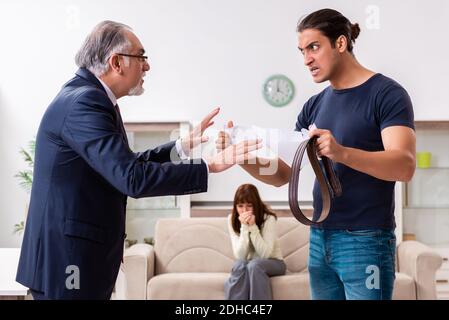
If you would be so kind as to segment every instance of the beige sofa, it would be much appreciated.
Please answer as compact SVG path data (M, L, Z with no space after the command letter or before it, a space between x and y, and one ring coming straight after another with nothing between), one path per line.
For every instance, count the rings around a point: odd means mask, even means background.
M228 276L234 261L226 218L188 218L186 219L162 219L157 222L155 230L155 247L145 244L136 244L125 250L124 267L116 284L116 298L121 299L224 299L224 283ZM309 228L299 223L293 218L279 218L277 224L281 247L288 270L286 275L271 278L274 299L310 299L307 265L309 232ZM442 263L442 258L425 245L415 241L406 241L399 245L397 251L397 271L393 299L436 299L435 273Z

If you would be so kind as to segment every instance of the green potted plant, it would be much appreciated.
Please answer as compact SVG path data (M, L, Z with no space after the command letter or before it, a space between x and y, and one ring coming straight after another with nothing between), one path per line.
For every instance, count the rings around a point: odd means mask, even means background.
M29 142L28 150L21 148L20 153L28 167L26 170L21 171L14 176L19 180L19 184L29 195L31 192L33 177L33 171L35 151L35 143L36 145L35 138ZM18 223L14 225L14 233L20 234L24 230L25 224L24 219ZM28 211L28 204L26 209Z
M144 243L154 246L154 238L152 237L148 237L144 238Z

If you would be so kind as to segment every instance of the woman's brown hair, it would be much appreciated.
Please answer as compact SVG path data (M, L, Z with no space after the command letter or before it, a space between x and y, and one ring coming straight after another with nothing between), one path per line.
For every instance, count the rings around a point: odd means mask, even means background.
M276 214L261 200L259 193L257 189L254 185L250 184L242 184L237 190L235 194L234 199L232 213L231 217L233 230L234 230L236 234L240 234L240 230L241 226L237 209L237 204L244 203L251 203L253 206L253 213L255 216L255 222L257 226L261 229L265 221L264 216L265 214L274 216L277 220Z

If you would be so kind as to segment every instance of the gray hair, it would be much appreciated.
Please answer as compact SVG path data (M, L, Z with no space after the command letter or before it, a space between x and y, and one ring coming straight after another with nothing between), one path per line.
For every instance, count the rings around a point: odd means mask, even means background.
M124 31L131 31L132 29L127 25L112 21L104 21L99 23L87 37L85 41L76 55L75 61L78 67L82 68L86 68L98 77L106 73L109 69L109 65L108 61L112 54L117 53L128 53L131 48L131 43L127 38Z

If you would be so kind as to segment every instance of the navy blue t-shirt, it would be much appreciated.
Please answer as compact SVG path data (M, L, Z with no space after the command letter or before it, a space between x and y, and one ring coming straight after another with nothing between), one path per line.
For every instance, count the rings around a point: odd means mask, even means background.
M380 74L376 74L364 83L354 88L339 90L335 90L330 86L308 100L305 104L297 119L296 130L307 129L313 123L320 129L330 130L338 143L344 146L373 152L378 151L384 151L381 134L382 129L392 126L405 126L414 129L414 114L411 100L406 90L393 80ZM351 168L339 163L334 163L334 169L342 185L342 196L333 199L329 215L322 225L323 229L370 229L374 228L389 229L395 229L394 208L394 190L395 182L384 181ZM314 220L322 212L322 198L318 183L315 179L313 194Z

